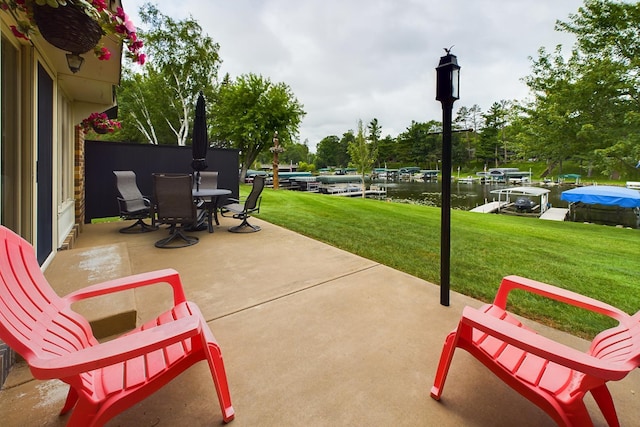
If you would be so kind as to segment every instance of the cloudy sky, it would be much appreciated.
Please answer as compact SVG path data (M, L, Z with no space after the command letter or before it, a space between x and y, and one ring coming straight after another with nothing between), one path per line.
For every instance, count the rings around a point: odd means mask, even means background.
M536 57L538 49L543 46L551 51L558 43L570 48L574 41L569 35L553 31L556 19L565 20L583 4L582 0L263 0L182 0L178 2L156 2L161 12L179 19L193 16L209 36L219 43L222 62L220 77L227 72L233 77L250 72L289 85L307 113L300 128L300 142L307 140L312 152L322 138L355 129L359 118L365 123L376 117L385 135L395 136L415 121L441 120L441 106L435 99L435 68L446 47L452 46L461 68L460 99L453 107L479 105L484 112L496 101L526 98L527 90L521 79L530 73L530 56ZM123 0L124 7L135 23L140 24L137 12L145 0Z

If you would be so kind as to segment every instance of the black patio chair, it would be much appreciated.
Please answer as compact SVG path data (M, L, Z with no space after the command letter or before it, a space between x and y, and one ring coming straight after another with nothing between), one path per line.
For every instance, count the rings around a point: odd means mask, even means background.
M193 187L195 189L217 189L218 173L217 171L202 171L198 174L194 174L194 178ZM199 177L199 183L198 180L198 175Z
M149 199L141 194L136 182L136 174L132 171L112 171L116 177L116 185L119 196L117 198L119 209L120 217L125 220L137 220L134 224L119 230L122 233L140 233L154 231L158 229L154 222L152 207ZM152 223L151 226L143 221L149 217Z
M170 236L156 242L155 246L159 248L179 248L193 245L199 242L198 237L184 235L184 229L196 227L200 218L192 197L192 175L178 174L154 174L153 177L156 221L160 224L170 224L169 230Z
M228 231L233 232L255 232L260 231L260 227L248 223L248 219L252 214L259 213L261 200L261 194L264 188L265 182L265 176L256 175L253 180L253 186L251 191L244 201L244 203L237 199L228 199L231 203L226 204L219 209L222 216L227 216L231 213L234 218L242 220L241 224L230 228Z

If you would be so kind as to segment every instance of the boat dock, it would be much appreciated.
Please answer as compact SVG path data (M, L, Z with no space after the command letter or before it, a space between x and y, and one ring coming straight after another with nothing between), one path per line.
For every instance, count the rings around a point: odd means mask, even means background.
M553 207L546 210L540 217L540 219L556 221L564 221L570 209L564 208L553 208Z
M352 187L345 188L335 187L332 191L327 194L337 196L358 197L362 197L362 188ZM378 186L372 185L369 189L365 191L365 197L379 197L386 196L386 189Z
M485 213L492 213L496 212L501 208L506 206L508 202L502 201L494 201L476 207L470 210L470 212Z
M355 197L362 197L362 191L352 191L346 192L338 192L332 193L330 194L334 196ZM366 190L365 192L365 196L368 197L377 197L384 196L386 195L386 191L382 190Z

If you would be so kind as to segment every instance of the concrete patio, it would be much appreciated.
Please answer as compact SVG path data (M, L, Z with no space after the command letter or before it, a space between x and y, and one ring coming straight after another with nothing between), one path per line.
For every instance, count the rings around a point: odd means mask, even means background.
M239 221L223 217L214 234L199 231L200 243L191 247L173 250L156 249L152 244L167 234L165 229L135 236L118 233L123 223L86 225L73 250L60 252L45 274L60 294L114 277L170 267L180 271L188 298L199 305L222 349L236 417L230 426L553 426L553 421L538 408L510 389L464 351L457 351L441 403L428 397L444 338L455 326L464 305L479 306L480 302L452 292L450 307L440 306L438 286L254 218L250 221L263 227L259 233L235 234L226 230ZM107 426L213 426L223 422L207 364L199 363L156 394L111 420ZM68 390L62 382L33 380L24 364L16 366L0 394L0 410L3 426L64 426L69 416L57 416ZM77 307L79 311L95 320L103 336L134 322L144 320L167 308L171 302L169 287L159 286ZM640 373L638 369L625 379L609 385L623 426L637 425L640 411ZM529 322L547 336L582 349L587 345L584 340ZM597 427L607 425L590 397L586 401Z

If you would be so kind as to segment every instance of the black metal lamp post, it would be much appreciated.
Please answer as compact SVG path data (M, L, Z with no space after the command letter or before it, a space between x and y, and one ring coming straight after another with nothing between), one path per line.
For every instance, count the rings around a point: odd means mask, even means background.
M436 88L436 100L441 102L443 113L442 185L441 222L441 230L440 301L441 305L449 306L450 276L450 216L451 196L452 144L451 140L452 130L452 112L453 104L459 97L459 73L460 67L457 62L457 57L450 53L450 49L445 49L446 55L442 57L436 70L437 77Z

